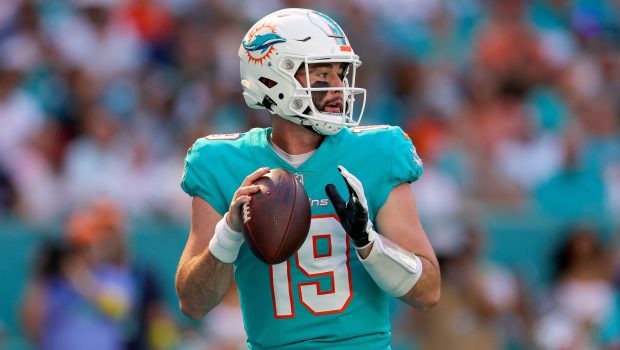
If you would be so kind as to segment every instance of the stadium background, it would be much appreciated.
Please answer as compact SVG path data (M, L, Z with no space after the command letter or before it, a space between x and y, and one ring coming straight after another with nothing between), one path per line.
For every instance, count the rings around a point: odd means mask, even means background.
M324 12L340 23L363 62L357 81L368 90L367 108L362 124L398 124L409 133L425 163L425 174L413 187L426 231L443 263L443 301L431 314L422 316L394 302L394 349L619 349L620 333L617 292L620 285L617 220L620 210L620 0L480 0L458 1L426 0L270 1L162 0L2 0L0 4L0 349L26 349L32 345L21 322L24 296L43 246L51 239L88 240L89 226L79 225L80 218L109 216L127 246L127 260L150 271L160 292L160 313L144 326L159 335L149 339L156 349L236 348L241 335L234 297L203 322L193 322L179 314L173 285L174 271L188 232L190 201L179 188L185 152L195 138L213 133L235 132L269 125L269 114L246 108L240 93L237 52L241 37L259 17L282 7L310 7ZM105 200L105 214L91 207Z

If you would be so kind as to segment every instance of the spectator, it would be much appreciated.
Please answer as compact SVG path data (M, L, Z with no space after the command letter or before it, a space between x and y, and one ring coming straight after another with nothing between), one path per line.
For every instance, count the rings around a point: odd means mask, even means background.
M62 165L64 153L65 140L62 129L56 121L47 121L40 133L33 135L25 146L17 152L11 173L14 179L20 199L19 210L15 210L25 220L38 227L44 227L66 213L69 207L58 198L63 198L66 190L62 170Z
M25 146L31 137L39 132L43 126L45 117L40 107L35 100L20 88L23 75L22 71L16 68L4 65L0 59L0 126L0 162L9 168L16 159L15 155L21 148Z
M551 288L547 307L538 324L536 331L537 343L544 349L580 350L599 349L596 339L596 334L604 321L610 316L609 312L615 308L615 295L612 282L612 269L610 252L602 245L599 233L587 226L574 226L569 229L568 235L565 240L558 248L554 256L555 273Z
M177 343L176 329L161 299L160 289L156 279L147 267L131 263L125 242L123 218L118 206L106 201L99 201L88 208L75 213L70 219L67 230L67 243L57 242L43 247L41 257L28 289L23 305L24 326L36 346L43 349L151 349L169 349Z
M43 248L40 260L30 283L23 304L23 314L24 328L36 347L42 349L123 349L124 339L124 323L129 315L132 302L132 287L128 276L101 262L97 256L96 247L87 248L79 245L86 244L91 234L81 233L72 246L56 242ZM91 225L85 222L78 225Z
M78 67L103 80L135 72L144 59L144 48L134 29L126 23L119 20L116 11L120 2L116 0L73 0L74 11L68 11L67 16L49 31L54 46L66 61L73 66ZM69 36L73 40L65 40Z

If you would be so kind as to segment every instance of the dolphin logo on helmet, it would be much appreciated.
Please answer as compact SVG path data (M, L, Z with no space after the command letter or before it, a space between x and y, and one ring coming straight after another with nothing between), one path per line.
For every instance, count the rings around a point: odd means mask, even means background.
M262 54L269 49L272 45L279 43L286 42L286 39L277 34L273 33L270 33L262 35L257 35L251 42L247 43L244 40L242 43L244 48L249 51L258 51L260 50Z

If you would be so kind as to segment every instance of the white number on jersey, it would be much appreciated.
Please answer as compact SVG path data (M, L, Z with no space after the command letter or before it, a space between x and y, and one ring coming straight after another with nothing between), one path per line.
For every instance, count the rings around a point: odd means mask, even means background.
M314 314L319 315L343 312L348 305L353 295L351 284L351 272L349 262L350 257L348 237L339 222L335 215L313 216L308 237L296 255L296 268L302 272L310 281L292 285L291 276L291 259L285 262L270 266L270 271L272 294L274 305L274 314L276 318L290 318L295 317L295 311L292 290L293 286L297 289L301 304ZM313 278L317 278L327 276L331 281L331 288L324 286L318 281L312 281ZM318 243L320 239L327 243L327 251L319 251Z

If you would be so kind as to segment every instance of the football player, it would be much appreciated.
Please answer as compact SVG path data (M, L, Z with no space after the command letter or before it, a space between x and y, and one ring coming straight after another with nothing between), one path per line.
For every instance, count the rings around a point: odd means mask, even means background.
M197 140L188 153L181 187L193 198L191 231L177 271L176 284L181 310L194 319L201 318L220 302L233 275L237 283L249 348L254 349L389 349L390 333L388 302L392 296L421 310L428 310L439 301L440 281L438 262L418 218L416 206L409 184L421 177L422 164L409 137L399 128L386 125L359 127L365 101L365 90L355 86L355 73L361 63L338 24L320 12L304 9L285 9L270 14L256 23L245 36L239 49L242 93L249 107L269 110L273 115L271 127L238 134L211 135ZM277 265L266 265L253 255L243 240L240 209L258 189L252 183L271 168L284 168L295 174L302 182L311 201L312 222L306 241L294 256Z

